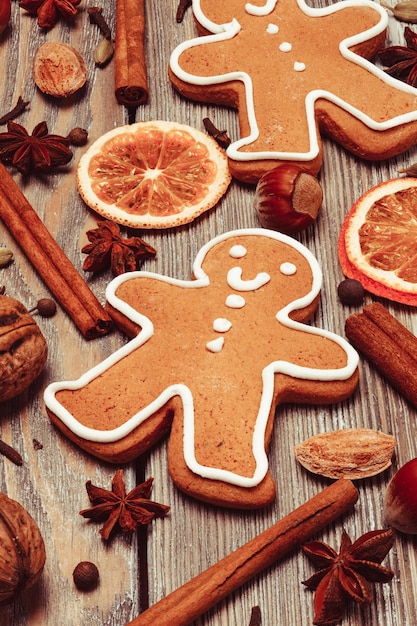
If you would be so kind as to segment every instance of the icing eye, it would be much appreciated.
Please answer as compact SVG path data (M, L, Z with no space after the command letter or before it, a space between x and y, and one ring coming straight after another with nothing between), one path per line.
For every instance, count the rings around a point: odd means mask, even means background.
M240 258L244 257L247 253L247 249L242 245L235 245L230 249L229 254L232 258Z
M285 262L281 264L280 268L281 274L289 276L295 274L297 270L296 265L290 262Z

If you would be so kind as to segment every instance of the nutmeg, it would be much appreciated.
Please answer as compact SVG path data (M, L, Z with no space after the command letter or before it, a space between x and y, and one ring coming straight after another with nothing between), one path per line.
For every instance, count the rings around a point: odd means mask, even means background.
M84 59L81 55L74 47L64 43L54 42L45 42L38 49L35 55L33 67L33 75L34 81L37 86L42 92L55 97L64 98L74 93L83 87L87 79L87 70Z
M20 301L0 294L0 402L14 398L28 387L42 371L45 365L48 351L46 341L34 319Z
M29 513L18 503L0 492L0 606L11 603L19 596L22 591L31 586L38 580L43 570L46 558L45 545L40 531L36 523Z

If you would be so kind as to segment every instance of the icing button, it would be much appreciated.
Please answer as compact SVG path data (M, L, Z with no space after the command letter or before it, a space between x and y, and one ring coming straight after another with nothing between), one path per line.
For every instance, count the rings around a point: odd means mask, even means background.
M306 68L305 64L301 62L295 62L294 65L294 70L297 71L304 71Z
M246 303L244 298L242 296L234 294L230 294L226 299L226 303L225 301L227 307L236 309L244 307Z
M224 337L220 337L216 339L211 341L209 341L206 345L206 347L210 352L217 353L221 351L223 347L224 343Z
M213 330L217 331L218 332L227 332L232 327L232 323L228 320L225 318L218 318L214 320L213 325Z

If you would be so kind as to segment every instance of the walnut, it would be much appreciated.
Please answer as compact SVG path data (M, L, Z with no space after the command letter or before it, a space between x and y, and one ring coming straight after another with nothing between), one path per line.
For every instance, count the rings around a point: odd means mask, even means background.
M6 296L0 295L0 402L11 399L19 394L27 388L41 372L46 362L48 350L46 342L36 322L23 305L15 299Z
M35 522L28 512L17 502L0 493L0 606L13 602L23 590L33 585L39 578L43 570L46 558L45 547L41 533Z

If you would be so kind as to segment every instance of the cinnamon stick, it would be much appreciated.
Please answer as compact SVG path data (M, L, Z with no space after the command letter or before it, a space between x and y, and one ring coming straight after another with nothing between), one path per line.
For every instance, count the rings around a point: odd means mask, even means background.
M145 611L126 626L164 626L187 626L261 571L287 555L344 513L354 505L358 497L358 492L352 482L346 479L340 479L283 518L271 527L176 590Z
M373 303L363 308L363 312L351 315L345 322L345 333L351 344L371 362L376 368L392 385L398 391L415 407L417 407L417 337L402 324L380 303Z
M115 70L115 93L118 103L133 108L147 102L148 98L147 68L145 48L145 0L116 0Z
M69 315L86 339L96 338L109 332L112 327L112 322L110 317L45 226L16 183L5 167L0 162L0 217L3 222L58 302Z

